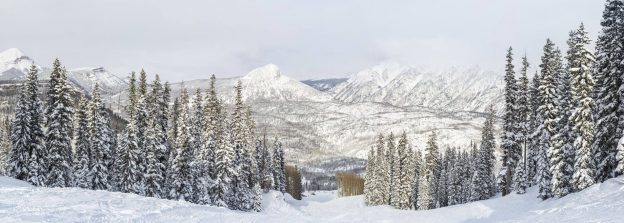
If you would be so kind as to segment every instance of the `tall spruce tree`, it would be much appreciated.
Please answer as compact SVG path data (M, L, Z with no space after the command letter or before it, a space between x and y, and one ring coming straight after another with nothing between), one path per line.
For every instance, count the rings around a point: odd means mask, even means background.
M556 95L557 95L556 104L558 115L555 125L554 133L548 155L550 160L550 170L552 174L552 192L555 197L562 197L573 191L570 182L573 172L573 163L574 163L571 132L572 132L570 123L571 107L573 106L570 85L570 73L564 70L561 62L559 50L556 50L555 60L556 62L555 69L560 69L555 73Z
M575 31L570 40L570 48L568 57L572 83L572 94L574 105L573 112L570 119L573 125L573 136L575 136L573 149L575 154L574 171L572 178L573 190L581 190L590 186L594 183L595 175L595 161L592 152L591 144L594 137L594 129L592 115L594 104L592 97L594 81L590 70L594 61L594 56L587 48L591 41L587 34L582 23L578 30Z
M418 195L418 206L419 210L425 210L435 208L436 204L435 199L435 187L437 182L436 175L436 169L438 168L440 160L437 142L437 134L434 130L429 136L425 150L424 164L419 182Z
M73 118L72 95L73 91L67 80L66 70L61 65L57 58L54 62L47 94L47 109L45 113L47 118L46 123L47 130L46 132L45 147L47 150L48 167L47 176L47 186L54 187L68 187L73 185L72 176L72 156L71 137Z
M74 186L82 188L91 189L91 164L91 148L89 136L90 136L88 126L88 100L83 97L80 101L79 106L75 114L76 125L74 129L75 152L73 157L74 177Z
M614 176L614 170L617 164L615 158L618 140L622 137L622 128L624 128L624 119L622 118L624 114L624 104L622 101L624 96L623 81L621 75L624 71L624 67L621 63L624 59L624 47L621 43L624 38L624 21L621 19L624 15L624 2L620 0L607 0L601 21L602 31L596 43L596 64L594 72L596 80L593 97L595 101L595 115L594 113L595 137L592 146L594 157L597 163L596 170L596 181L601 182L609 178Z
M494 137L494 111L492 107L489 107L488 116L485 121L482 131L482 136L480 148L472 153L475 155L473 164L475 169L472 177L470 199L471 201L475 201L487 199L493 196L494 187L495 187L493 178L494 164L495 159L493 154L496 147Z
M530 159L530 137L531 129L530 116L532 113L530 103L531 99L529 85L529 80L527 75L529 64L526 55L522 59L522 66L520 71L521 75L519 79L518 88L518 99L517 103L519 135L518 135L522 154L521 154L519 163L514 171L513 178L513 189L519 192L528 186L527 172L528 170L527 160ZM517 185L525 185L520 187Z
M555 48L555 44L549 38L544 48L544 55L542 56L541 73L541 78L539 88L538 87L540 106L537 108L543 121L537 130L538 138L537 149L537 182L539 186L539 198L546 199L552 197L552 174L550 168L549 151L553 149L552 139L557 131L557 120L559 113L557 106L557 90L556 81L557 77L561 71L561 62L559 50Z
M395 164L396 151L395 144L395 138L392 132L386 137L385 163L386 167L384 170L387 172L384 180L388 183L385 188L384 186L385 192L384 190L385 198L385 204L392 205L392 193L395 185L393 181L394 177L394 171L393 167Z
M169 190L169 198L174 200L191 201L193 190L192 191L193 178L190 165L193 157L190 142L190 134L188 125L189 121L189 97L186 88L183 88L180 98L180 112L176 121L178 136L174 147L177 152L171 163L169 179L171 183L171 187Z
M520 158L521 150L518 133L519 133L518 112L517 113L518 88L515 77L512 48L510 47L507 52L506 60L505 79L505 87L504 91L505 99L505 106L503 118L503 129L501 143L501 148L503 152L502 158L502 167L499 178L503 196L510 192L512 174L516 164Z
M38 87L38 68L33 64L30 69L26 80L20 93L15 109L15 115L11 127L10 141L12 146L8 156L9 160L7 162L8 175L17 179L26 181L37 186L42 186L46 185L47 169L48 164L47 151L43 143L44 135L42 126L43 118L41 115L42 108L42 104L38 96L39 92Z
M108 121L108 114L100 98L100 88L98 83L96 83L93 89L91 102L90 102L88 114L89 139L91 143L91 174L91 183L92 189L99 190L107 190L111 188L109 180L109 169L108 169L111 158L111 150L110 127Z
M285 192L285 167L284 152L282 148L281 141L280 143L276 137L275 139L272 152L273 160L273 172L275 188L274 189L281 192Z
M538 109L540 104L539 97L539 83L541 82L541 78L538 72L536 72L532 79L531 83L530 92L530 104L531 108L529 118L529 127L528 132L529 136L528 140L527 163L527 172L528 186L535 185L537 173L537 162L539 143L539 138L540 136L538 131L543 119Z

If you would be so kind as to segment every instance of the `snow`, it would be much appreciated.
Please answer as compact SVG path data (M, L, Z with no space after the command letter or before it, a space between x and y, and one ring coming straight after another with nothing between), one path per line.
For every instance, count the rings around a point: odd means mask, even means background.
M274 191L263 195L263 213L249 213L208 206L196 205L190 203L142 197L137 195L103 191L94 191L75 188L44 188L30 187L26 183L5 177L0 177L0 222L144 222L370 222L553 222L620 222L624 215L624 177L609 180L604 183L595 185L583 191L558 199L541 200L537 198L537 188L530 188L525 195L512 194L508 196L477 202L424 211L397 210L388 206L364 207L362 196L336 198L336 191L318 191L313 194L309 193L300 201L292 199L288 194L284 195Z

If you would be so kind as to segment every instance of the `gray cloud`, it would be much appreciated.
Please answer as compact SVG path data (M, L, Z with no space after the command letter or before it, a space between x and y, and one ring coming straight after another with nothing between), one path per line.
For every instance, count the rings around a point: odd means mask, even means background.
M169 80L205 78L212 73L225 77L241 75L256 67L269 63L278 64L285 75L300 79L345 76L383 61L392 60L415 65L425 64L452 65L478 64L488 69L499 70L503 67L505 49L512 44L518 56L527 52L533 64L537 64L545 38L550 37L563 49L569 31L583 21L594 38L598 33L603 1L573 0L525 0L521 1L469 0L432 1L426 0L398 1L329 0L303 1L272 0L268 1L245 1L241 0L221 1L167 1L133 0L85 1L77 0L55 1L31 1L9 0L2 2L0 9L0 50L13 47L19 48L42 64L48 64L57 56L69 67L90 66L103 66L120 75L143 67L150 73L158 73Z

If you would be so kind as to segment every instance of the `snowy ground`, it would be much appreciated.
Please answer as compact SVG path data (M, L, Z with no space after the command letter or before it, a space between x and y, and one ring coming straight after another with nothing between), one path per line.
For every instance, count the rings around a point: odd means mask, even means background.
M534 188L525 195L512 195L500 198L426 211L399 211L386 206L378 207L367 207L363 205L361 196L335 199L335 192L318 192L314 195L310 195L301 201L294 200L286 194L285 199L281 194L274 192L264 195L264 211L260 213L246 213L219 208L196 205L188 203L140 197L135 195L114 192L94 191L71 188L67 189L35 188L25 183L4 177L0 177L0 222L272 222L459 222L622 222L624 218L624 178L614 179L591 187L584 191L570 195L564 198L541 201L536 198L536 192Z

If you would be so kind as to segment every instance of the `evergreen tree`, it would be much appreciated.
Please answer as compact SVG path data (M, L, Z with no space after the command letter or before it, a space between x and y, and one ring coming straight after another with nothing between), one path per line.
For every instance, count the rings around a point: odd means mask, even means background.
M621 43L624 38L624 20L620 19L624 16L624 2L620 0L607 0L601 21L602 31L596 43L596 65L593 72L596 80L593 97L595 101L595 112L594 116L595 134L592 149L597 164L596 168L595 177L597 182L601 182L609 178L614 176L614 170L617 164L615 158L616 150L618 141L622 136L622 128L624 128L624 119L622 118L624 114L624 103L622 103L624 94L623 81L621 75L624 71L624 66L621 65L621 61L624 61L624 47Z
M524 194L526 191L527 185L527 181L525 171L525 160L521 159L519 164L516 166L514 178L513 189L518 194Z
M527 159L527 172L528 186L534 185L536 181L537 169L537 162L539 142L539 128L543 120L542 115L538 112L539 104L539 84L541 80L539 73L536 72L532 79L532 83L530 89L530 109L528 135Z
M419 181L418 179L419 184L418 189L418 203L417 201L418 206L418 210L426 210L430 209L431 205L432 202L433 204L433 200L431 196L431 192L430 187L429 189L430 183L428 182L428 178L424 175L421 175Z
M273 172L275 187L274 189L281 192L285 192L285 171L284 167L285 163L284 157L284 153L282 149L281 142L279 142L276 137L274 144L274 145L272 153L273 157L272 161L273 163Z
M146 160L145 185L145 196L152 197L161 198L162 194L163 186L163 179L164 174L162 172L165 168L164 163L160 162L158 155L161 151L160 147L164 146L158 137L157 128L148 128L145 134L146 139L145 143L147 155L145 156ZM156 120L152 118L150 121L150 125L154 127Z
M379 205L386 204L387 199L387 195L386 193L388 185L389 185L386 179L388 166L387 166L385 154L385 140L383 134L379 134L375 142L375 148L376 152L375 161L376 166L374 175L378 183L374 185L373 191L375 192L372 199L373 205Z
M595 175L595 161L592 152L591 143L594 138L594 132L592 114L594 104L591 95L594 83L590 68L591 68L594 59L593 54L586 48L590 43L589 39L582 23L578 30L571 36L569 53L568 57L572 83L572 95L575 106L570 119L573 125L573 135L575 136L573 149L575 154L574 172L572 178L573 189L577 190L581 190L586 188L594 183Z
M10 147L11 147L10 142L9 134L7 130L7 126L4 126L8 123L2 123L2 126L0 126L0 176L3 176L8 175L8 166Z
M41 115L42 107L41 102L38 97L38 68L33 64L30 69L29 73L20 93L15 109L15 116L12 123L10 139L11 149L8 155L7 168L8 175L19 180L24 180L34 185L43 186L46 184L47 165L48 164L47 153L43 142L44 138L43 129L41 125L43 120Z
M480 147L478 151L475 151L475 158L473 164L476 167L472 177L470 199L471 201L475 201L487 199L494 195L494 187L495 187L493 178L494 160L494 156L493 154L496 146L493 133L494 111L492 107L490 107L488 113L488 117L486 118L482 132L482 139Z
M386 167L384 170L386 171L384 181L388 182L385 188L384 186L385 191L383 193L385 194L384 198L386 199L384 204L392 205L392 192L395 186L393 181L394 177L393 166L394 168L395 163L394 163L396 155L395 147L394 143L395 139L393 133L391 132L386 139L385 163Z
M271 189L273 189L274 179L272 171L272 167L271 156L267 144L266 139L266 135L264 135L262 140L257 140L256 144L256 148L258 156L257 160L259 172L261 189L266 193Z
M527 74L529 66L526 54L522 59L521 75L518 84L518 97L517 106L519 130L518 136L522 153L519 162L523 164L519 167L521 168L516 167L513 176L513 189L517 191L518 187L517 188L518 183L522 183L528 185L527 173L529 168L528 160L532 159L530 150L531 122L531 118L532 112L530 103L531 101L531 95L529 85L529 80ZM520 176L516 175L517 173L524 174Z
M231 181L234 174L235 170L232 166L234 155L233 148L227 139L229 138L230 131L222 131L222 137L217 142L214 155L215 155L214 174L215 185L212 189L212 197L213 204L218 206L227 207L227 204L231 189ZM223 111L220 110L218 118L219 125L228 126L224 119Z
M558 116L554 126L555 133L552 139L551 146L549 150L549 157L551 166L552 182L552 192L555 197L562 197L573 191L570 182L573 172L573 152L571 136L571 128L569 119L571 114L570 110L573 105L570 103L572 99L570 87L570 73L562 69L560 52L556 49L555 61L557 62L555 66L556 71L555 75L556 93L557 97L556 102L556 106L558 110Z
M552 197L551 183L552 177L550 168L549 151L552 150L552 137L556 134L557 120L559 113L557 108L556 87L556 79L561 69L560 57L558 51L553 43L548 38L544 49L544 54L542 57L541 71L539 89L538 87L540 106L537 108L543 121L537 130L538 140L537 149L537 182L539 186L539 198L546 199Z
M412 170L412 164L411 159L413 159L411 152L408 148L408 144L407 137L406 133L404 132L399 140L397 147L397 154L394 169L395 175L394 183L395 181L395 189L392 196L393 198L393 206L399 209L409 209L411 206L410 198L411 198Z
M176 121L178 135L175 146L176 154L171 163L169 179L171 183L171 187L169 191L169 198L174 200L191 201L193 192L192 187L193 181L193 177L191 173L190 163L192 162L192 151L190 147L190 135L189 128L187 124L189 121L189 97L186 88L183 88L180 98L180 112Z
M421 171L423 164L422 158L422 154L420 150L416 150L413 154L413 164L412 168L413 168L412 174L413 172L412 183L412 192L411 196L412 206L415 210L419 207L418 205L419 183L421 172Z
M74 168L74 186L88 189L92 188L91 183L92 176L90 172L91 170L91 147L89 138L90 134L89 133L87 116L88 102L85 98L82 98L80 102L79 107L75 114L76 125L74 133L75 151L73 164Z
M374 204L374 193L373 188L374 190L375 177L374 173L376 168L374 163L375 159L374 148L370 148L367 158L367 163L365 172L364 183L364 195L365 199L364 200L366 205L371 206Z
M518 93L518 88L515 77L512 48L510 47L507 52L506 61L507 63L505 71L505 87L504 91L505 97L505 107L503 119L503 129L501 147L503 152L502 159L502 165L500 180L501 178L501 187L503 196L509 193L511 183L512 173L518 160L520 159L521 153L521 149L518 138L519 128L517 107Z
M439 155L437 141L437 135L435 131L430 134L425 151L424 165L421 173L421 177L419 181L418 196L418 206L419 210L425 210L433 208L436 206L434 194L435 192L434 188L435 188L437 182L436 175L436 169L438 168L440 160Z
M71 139L73 110L72 105L72 88L67 81L66 70L61 65L57 58L54 62L52 72L50 75L49 89L47 93L47 109L45 113L47 118L46 123L47 130L46 134L45 147L48 151L47 158L49 160L47 176L47 186L54 187L67 187L73 185L72 176L72 154Z
M108 167L110 162L111 147L110 142L110 129L107 117L108 115L107 111L105 110L100 98L99 85L97 82L93 89L91 102L89 106L88 119L89 135L89 139L91 143L91 173L90 171L92 189L99 190L107 190L112 187L108 181L109 177L109 171Z

